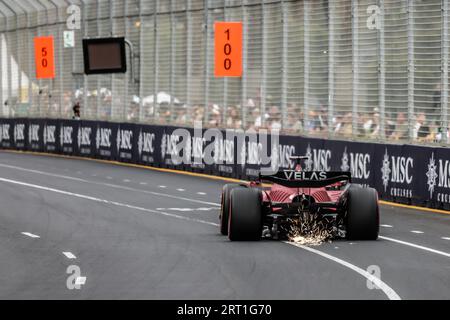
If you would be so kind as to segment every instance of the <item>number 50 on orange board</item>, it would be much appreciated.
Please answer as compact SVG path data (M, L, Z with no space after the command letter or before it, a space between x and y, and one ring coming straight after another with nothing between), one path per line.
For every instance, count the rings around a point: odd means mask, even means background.
M214 26L215 30L215 77L242 77L242 22L215 22Z
M48 37L38 37L34 38L35 57L36 75L36 79L55 79L54 54L54 40L52 36Z

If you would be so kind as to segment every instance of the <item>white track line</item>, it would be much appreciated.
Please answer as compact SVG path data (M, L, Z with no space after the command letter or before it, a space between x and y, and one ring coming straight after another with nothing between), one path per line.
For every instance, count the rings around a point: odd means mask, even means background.
M217 226L219 224L199 219L191 218L186 216L182 216L170 213L139 207L132 205L127 204L114 201L111 201L90 196L75 193L62 190L29 183L4 178L0 178L0 181L33 188L47 191L62 194L79 198L93 201L127 208L146 212L159 214L165 216L173 217L179 219L190 221L198 222L210 225Z
M2 167L28 172L49 176L75 181L97 185L105 186L113 188L148 194L182 200L191 202L217 206L221 204L204 201L186 198L178 196L161 193L138 189L126 186L123 186L107 183L92 181L80 178L78 178L41 171L3 164L0 163L0 167ZM167 188L166 186L160 185L159 188ZM107 179L112 179L112 177L107 177Z
M297 247L316 254L333 261L342 265L356 272L364 277L375 285L383 291L390 300L401 300L400 296L389 286L384 282L380 279L374 276L368 272L350 263L339 258L333 256L326 253L312 248L307 246L292 242L284 241L284 243Z
M69 252L61 252L69 259L76 259L76 257L73 253Z
M27 232L21 232L21 234L22 234L29 237L34 238L40 238L40 236Z
M381 224L380 227L390 228L394 228L393 227L392 225L385 224Z
M123 182L128 183L131 181L128 179L124 179Z
M197 192L198 195L206 195L206 193L202 192Z
M450 258L450 254L442 251L437 250L427 247L400 240L388 237L383 236L379 236L379 238L389 241L394 242L408 246L423 250L437 254Z
M4 182L33 188L56 193L93 201L137 210L152 213L154 213L183 220L191 221L218 227L219 224L207 221L169 213L161 211L158 211L126 204L93 197L52 188L47 187L4 178L0 178L0 181ZM367 279L371 281L376 285L387 295L389 299L394 299L399 300L400 298L395 292L395 291L382 281L358 267L350 263L338 258L314 249L294 243L286 242L287 243L322 256L338 263L362 275Z
M446 240L450 240L450 237L443 237L440 239Z
M425 232L416 230L412 230L409 232L417 234L422 234Z
M186 190L181 188L180 188L176 190L182 192Z
M165 194L132 188L128 187L105 183L96 182L78 178L50 173L41 171L3 164L0 164L0 167L4 167L44 175L62 178L76 181L98 185L108 186L108 187L126 190L138 192L160 196L182 200L196 203L200 203L217 206L220 206L220 204L191 199ZM449 254L441 251L418 245L404 241L381 236L379 236L380 238L416 248L448 257L450 256ZM166 188L166 186L158 186L161 188ZM153 212L162 213L159 211L155 211ZM212 224L208 222L207 224Z

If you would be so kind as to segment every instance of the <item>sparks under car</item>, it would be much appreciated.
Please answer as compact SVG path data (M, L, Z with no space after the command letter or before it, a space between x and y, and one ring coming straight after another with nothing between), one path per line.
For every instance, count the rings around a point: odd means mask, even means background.
M263 238L282 239L288 239L293 225L307 225L312 221L320 221L322 227L325 227L333 238L345 238L353 240L377 240L379 230L379 212L378 195L375 189L363 187L357 184L351 183L351 173L345 172L303 171L299 162L309 158L305 157L290 157L297 162L296 170L282 170L273 175L260 175L256 181L240 184L226 184L222 191L220 222L220 232L232 241L247 240L258 240Z

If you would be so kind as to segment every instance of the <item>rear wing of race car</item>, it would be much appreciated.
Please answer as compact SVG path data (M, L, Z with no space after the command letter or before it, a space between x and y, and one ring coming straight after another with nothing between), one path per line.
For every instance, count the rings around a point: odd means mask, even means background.
M283 170L278 172L274 175L259 175L260 181L267 181L275 183L286 187L297 188L307 188L309 187L314 188L318 188L327 186L339 182L344 181L351 182L351 173L349 172L329 171L331 172L321 171L303 171L287 170Z

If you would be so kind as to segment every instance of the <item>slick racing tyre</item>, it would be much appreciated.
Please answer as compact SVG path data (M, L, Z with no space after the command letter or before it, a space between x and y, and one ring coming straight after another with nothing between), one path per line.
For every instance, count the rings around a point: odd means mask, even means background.
M260 190L249 188L234 188L231 193L230 204L231 209L229 214L228 231L228 236L231 241L253 241L260 240L262 235L262 195Z
M238 184L225 184L223 187L222 191L221 204L221 209L219 217L220 219L220 231L222 235L228 235L228 221L230 206L230 196L231 190L241 186Z
M348 207L346 219L346 227L347 231L346 236L348 240L375 240L378 238L379 228L379 213L378 196L376 190L372 188L364 188L357 186L352 186L349 188L348 201Z

